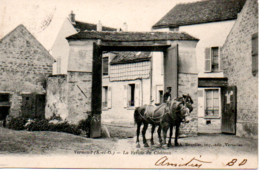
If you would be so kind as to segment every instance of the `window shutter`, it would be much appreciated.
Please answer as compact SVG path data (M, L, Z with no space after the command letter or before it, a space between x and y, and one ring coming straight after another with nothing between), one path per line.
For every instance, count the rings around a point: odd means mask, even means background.
M127 98L128 88L127 90L127 85L124 85L123 96L123 101L124 107L127 107L128 105L128 103L127 100L128 102ZM120 96L119 94L118 96Z
M139 84L136 84L135 87L135 107L141 106L140 105L140 89Z
M205 72L211 72L211 57L210 53L211 49L210 48L206 48L205 51Z
M112 108L112 87L108 87L108 108Z
M219 71L223 71L223 64L222 53L221 49L222 51L222 47L219 47Z
M253 35L252 38L252 73L254 77L258 72L258 33L257 33Z

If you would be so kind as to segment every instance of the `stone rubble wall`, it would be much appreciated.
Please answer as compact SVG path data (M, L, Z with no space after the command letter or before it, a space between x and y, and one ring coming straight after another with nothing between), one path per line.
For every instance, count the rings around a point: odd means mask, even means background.
M67 119L68 115L68 107L67 109L68 103L68 91L67 76L65 75L56 75L48 78L47 91L46 101L45 116L47 118L54 117L52 116L61 117L63 121L64 120Z
M182 96L184 94L189 94L193 100L193 110L191 113L192 120L188 123L184 124L184 123L181 124L180 133L181 134L190 135L188 136L193 136L197 135L198 131L198 115L197 117L198 109L198 99L197 95L198 87L198 75L196 74L179 73L178 76L178 96Z
M52 74L52 64L54 61L48 53L33 36L29 32L23 25L20 25L10 33L3 38L0 42L0 93L10 93L10 101L11 105L9 113L9 116L16 117L21 115L22 98L22 94L42 94L47 93L45 89L48 75Z
M69 121L72 123L77 123L81 120L86 119L91 113L91 102L92 82L92 73L90 72L73 72L69 71L68 74L68 113L69 115L67 119ZM83 90L84 94L82 92Z
M257 0L248 0L240 14L238 15L238 19L230 33L222 49L223 65L224 73L225 77L228 77L228 82L229 86L237 86L237 126L236 134L237 136L257 138L258 125L257 120L258 122L258 72L256 76L252 76L252 57L251 53L252 49L252 35L258 32L258 4Z

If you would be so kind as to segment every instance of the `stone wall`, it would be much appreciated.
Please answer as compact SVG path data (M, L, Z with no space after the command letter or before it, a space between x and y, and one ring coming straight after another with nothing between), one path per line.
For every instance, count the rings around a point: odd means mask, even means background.
M46 116L44 117L49 118L53 116L60 117L64 120L67 119L68 115L68 107L67 109L68 103L68 91L67 76L65 75L56 75L48 78L47 87L47 94L46 99L47 101L45 111Z
M71 122L72 123L76 123L83 119L86 119L91 113L91 102L92 82L92 73L90 72L68 72L68 115L67 120Z
M237 125L236 135L244 137L252 137L257 138L258 104L258 72L256 76L252 76L252 58L251 54L252 48L251 41L252 35L258 32L258 4L257 0L248 0L245 5L241 12L238 16L238 18L227 39L222 49L223 64L224 74L228 79L228 84L231 86L237 86Z
M21 113L22 98L22 94L26 93L27 94L42 94L46 93L45 88L46 86L47 76L52 73L52 64L54 60L47 51L29 32L23 25L20 25L10 33L3 38L0 42L0 92L8 93L11 95L10 100L11 108L10 106L9 116L19 116Z
M72 124L77 124L81 120L86 119L91 113L91 100L92 78L92 73L86 72L68 72L68 75L55 75L48 78L47 93L46 114L46 118L53 116L58 116Z
M178 76L178 96L182 96L184 94L189 94L193 100L193 110L191 114L191 116L193 119L193 120L186 124L183 124L182 122L180 132L181 134L192 135L197 135L198 129L198 119L197 115L198 111L198 99L197 95L198 87L198 75L196 74L191 74L179 73Z

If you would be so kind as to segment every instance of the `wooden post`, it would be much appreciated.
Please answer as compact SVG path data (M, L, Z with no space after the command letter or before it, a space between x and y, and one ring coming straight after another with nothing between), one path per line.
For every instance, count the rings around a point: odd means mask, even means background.
M92 91L91 96L92 94L91 104L92 114L91 112L90 131L90 137L93 138L97 137L101 137L101 126L102 98L102 51L100 46L95 43L93 43L93 59L92 78Z

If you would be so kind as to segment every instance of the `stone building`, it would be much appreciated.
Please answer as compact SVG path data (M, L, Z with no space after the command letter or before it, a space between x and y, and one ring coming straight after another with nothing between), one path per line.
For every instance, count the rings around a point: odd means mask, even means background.
M223 88L227 86L227 78L224 77L221 61L221 55L220 50L237 19L237 16L241 10L246 0L207 0L181 4L178 4L174 7L151 28L155 31L176 31L185 32L199 39L199 41L196 47L196 54L198 70L198 133L221 133L222 131L222 97L221 95ZM181 74L187 77L192 76L193 72L186 71ZM185 90L189 89L189 86L182 84L186 86Z
M23 25L20 25L0 40L0 110L0 114L1 118L5 118L6 116L13 117L22 116L34 118L44 118L45 112L45 101L47 77L52 73L52 65L54 60L50 54Z
M228 86L231 87L229 94L225 95L227 100L227 95L230 95L231 100L227 110L233 109L237 112L237 116L233 115L229 116L234 122L230 124L236 129L236 134L237 136L257 138L258 132L258 63L258 0L247 0L242 10L238 16L237 20L227 38L222 49L222 53L224 76L228 78ZM236 105L235 109L232 107Z

